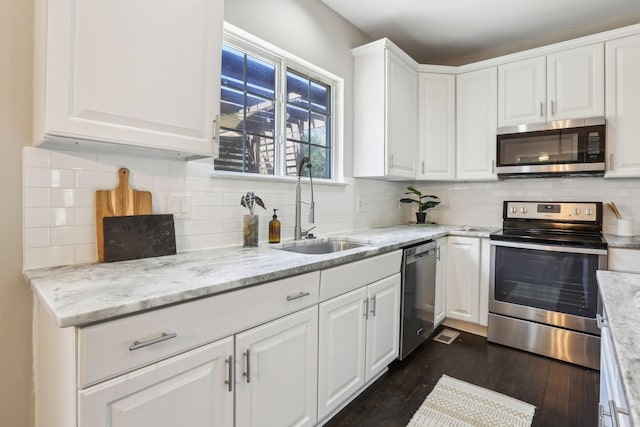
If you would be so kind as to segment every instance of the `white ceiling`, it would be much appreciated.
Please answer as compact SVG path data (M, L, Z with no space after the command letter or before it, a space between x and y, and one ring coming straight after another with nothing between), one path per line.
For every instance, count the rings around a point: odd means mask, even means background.
M640 0L320 0L375 40L386 36L421 64L460 65L546 45L640 22Z

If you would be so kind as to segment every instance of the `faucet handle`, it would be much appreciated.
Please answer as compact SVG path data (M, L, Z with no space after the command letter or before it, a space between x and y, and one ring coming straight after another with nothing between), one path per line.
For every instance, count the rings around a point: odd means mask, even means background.
M317 227L315 226L312 227L306 230L302 230L301 233L301 237L310 238L314 238L316 237L312 235L314 234L310 234L310 230L311 231ZM308 237L311 236L313 237Z

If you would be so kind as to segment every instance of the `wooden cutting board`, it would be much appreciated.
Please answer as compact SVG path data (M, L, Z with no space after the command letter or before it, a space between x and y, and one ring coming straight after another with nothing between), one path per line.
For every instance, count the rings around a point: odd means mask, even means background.
M96 238L98 261L103 263L104 259L104 244L103 217L135 215L147 215L152 214L152 197L151 192L133 190L129 184L129 170L125 168L118 169L118 186L112 190L98 190L95 195L96 217Z

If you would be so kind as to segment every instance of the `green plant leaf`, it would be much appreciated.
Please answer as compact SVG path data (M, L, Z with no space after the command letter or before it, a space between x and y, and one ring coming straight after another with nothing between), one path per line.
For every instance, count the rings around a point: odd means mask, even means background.
M261 198L257 196L255 196L255 200L256 204L257 204L264 209L266 209L266 208Z

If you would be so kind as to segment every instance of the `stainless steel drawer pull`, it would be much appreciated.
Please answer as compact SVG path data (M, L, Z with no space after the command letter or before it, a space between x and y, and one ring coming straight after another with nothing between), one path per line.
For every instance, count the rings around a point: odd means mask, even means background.
M131 346L129 346L129 350L132 351L136 350L140 348L155 344L161 342L177 337L177 333L162 333L162 335L158 337L145 341L140 342L140 341L135 340Z
M370 299L366 298L363 300L364 306L364 314L365 319L368 319L369 305L369 300Z
M307 296L311 295L310 294L309 292L304 291L295 295L291 295L287 296L287 301L291 301L294 300Z
M246 372L243 373L243 376L246 377L246 383L250 383L250 349L247 349L243 354L246 358Z
M600 313L596 314L596 319L598 328L601 329L605 327L608 327L608 323L607 319L602 316Z
M228 391L231 392L233 391L233 356L229 355L228 359L225 359L225 363L229 364L228 365L228 379L227 381L226 379L224 383L228 386Z
M541 101L540 104L540 117L544 117L544 102Z
M372 303L371 304L371 314L374 318L376 314L376 295L374 295L371 299Z

